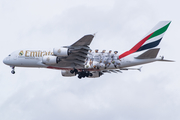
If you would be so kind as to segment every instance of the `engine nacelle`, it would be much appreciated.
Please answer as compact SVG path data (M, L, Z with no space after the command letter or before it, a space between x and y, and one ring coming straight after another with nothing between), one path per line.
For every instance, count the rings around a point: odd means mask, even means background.
M42 62L45 64L50 65L58 63L57 62L57 56L43 56L42 58Z
M53 54L60 57L65 57L69 55L70 51L68 48L54 48L53 50Z
M61 72L62 76L66 77L70 77L75 76L75 73L72 74L72 72L71 74L69 70L61 70Z
M97 72L92 72L92 76L89 76L89 78L96 78L101 76L102 75L104 74L101 72L95 71Z

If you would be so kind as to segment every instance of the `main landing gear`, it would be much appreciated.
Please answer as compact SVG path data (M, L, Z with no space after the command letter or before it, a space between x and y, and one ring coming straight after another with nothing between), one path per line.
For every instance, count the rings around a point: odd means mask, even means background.
M14 71L15 67L16 66L11 66L12 70L11 73L14 74L15 74L15 69Z
M73 69L75 70L70 70L70 73L74 74L74 72L76 76L78 73L78 77L79 79L87 77L92 77L94 75L88 71L83 70L80 72L79 73L77 69Z
M73 74L75 73L75 75L78 74L78 70L76 69L72 70L70 70L70 73Z
M89 77L91 77L94 75L88 71L83 71L85 70L82 71L78 73L78 77L79 79L87 77L91 76Z

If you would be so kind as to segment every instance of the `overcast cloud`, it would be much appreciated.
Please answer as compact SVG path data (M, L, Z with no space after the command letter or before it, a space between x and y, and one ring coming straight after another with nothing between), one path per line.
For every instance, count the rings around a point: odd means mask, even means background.
M179 31L180 21L179 13L180 9L179 6L180 2L176 0L135 0L93 0L89 1L81 0L25 0L0 0L0 54L0 120L65 120L95 120L93 119L102 120L180 120L180 90L179 59L180 29ZM36 68L16 68L16 75L10 74L11 68L3 64L2 60L10 53L19 49L32 49L51 48L66 45L70 45L83 36L87 34L97 33L90 47L94 49L98 48L99 50L106 49L118 50L121 53L129 49L139 41L153 27L161 20L173 20L160 45L161 49L159 55L163 55L168 59L172 59L177 61L173 63L159 62L143 65L142 72L134 71L125 71L121 74L107 74L99 78L91 79L84 79L80 80L76 77L65 78L61 76L61 72L57 70L42 69Z

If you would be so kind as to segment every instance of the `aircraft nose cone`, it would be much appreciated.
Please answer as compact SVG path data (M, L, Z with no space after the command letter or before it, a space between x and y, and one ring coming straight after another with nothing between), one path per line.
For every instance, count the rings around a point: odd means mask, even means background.
M7 58L5 58L4 60L3 58L3 63L5 64L9 64L7 62Z
M6 59L7 58L3 59L3 63L6 64Z

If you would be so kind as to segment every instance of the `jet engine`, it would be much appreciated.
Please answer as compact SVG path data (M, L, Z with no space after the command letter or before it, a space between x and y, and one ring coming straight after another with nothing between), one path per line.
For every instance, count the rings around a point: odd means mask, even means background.
M67 77L75 76L75 73L72 74L69 70L61 70L61 72L62 76Z
M59 57L65 57L69 55L70 54L70 50L67 48L54 48L53 50L53 54Z
M50 65L58 63L57 62L57 56L43 56L42 58L42 62L45 64Z

